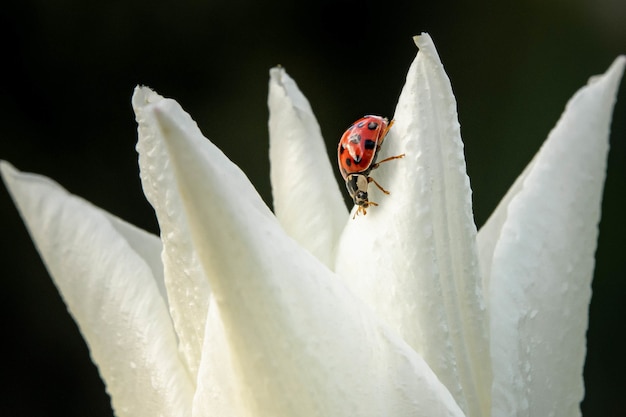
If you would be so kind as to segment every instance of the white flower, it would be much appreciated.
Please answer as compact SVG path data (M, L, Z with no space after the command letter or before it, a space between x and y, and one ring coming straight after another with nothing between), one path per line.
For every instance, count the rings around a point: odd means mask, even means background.
M242 172L208 140L178 104L145 88L137 88L132 101L139 126L138 153L144 192L156 211L161 231L160 240L70 194L48 178L19 172L3 161L2 175L54 280L89 345L119 417L158 416L292 417L325 416L579 416L588 307L612 108L624 65L624 56L576 94L537 155L508 192L486 225L477 234L472 215L471 194L451 87L428 34L415 38L420 50L410 69L381 156L405 153L407 157L374 170L376 179L392 192L388 197L372 192L379 205L353 220L346 209L310 105L281 67L272 70L269 93L271 174L276 218Z

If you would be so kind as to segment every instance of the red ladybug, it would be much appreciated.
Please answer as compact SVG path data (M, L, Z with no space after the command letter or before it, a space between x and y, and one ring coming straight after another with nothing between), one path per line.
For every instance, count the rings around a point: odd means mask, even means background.
M353 123L342 135L338 148L338 162L341 173L346 182L347 189L357 208L355 216L361 212L366 215L366 210L370 205L377 206L378 204L368 200L368 184L372 181L385 195L390 193L369 176L370 172L378 167L381 163L404 157L405 154L389 157L376 163L377 156L386 135L393 124L393 119L390 123L387 118L373 115L367 115Z

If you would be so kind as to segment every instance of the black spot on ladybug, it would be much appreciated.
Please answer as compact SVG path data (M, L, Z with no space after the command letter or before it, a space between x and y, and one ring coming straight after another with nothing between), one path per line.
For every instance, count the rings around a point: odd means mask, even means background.
M370 150L375 148L376 146L376 142L370 139L366 139L368 140L365 140L365 148Z
M345 146L342 145L339 149L339 154L342 155L345 150Z
M357 124L358 129L359 128L362 128L364 126L364 122L361 122Z
M345 161L347 166L350 167L352 165L352 161L351 158L346 158L346 160Z
M359 164L361 161L361 156L357 155L358 156L354 157L354 160L356 164Z
M378 127L378 123L374 122L369 122L368 127L368 129L373 130L377 129Z

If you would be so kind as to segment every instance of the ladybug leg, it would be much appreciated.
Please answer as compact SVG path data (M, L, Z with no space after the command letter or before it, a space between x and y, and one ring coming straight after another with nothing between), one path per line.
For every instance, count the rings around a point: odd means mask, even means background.
M358 215L362 212L364 216L367 214L366 208L363 206L357 206L357 209L352 218L353 219L355 219L357 215ZM378 204L374 202L369 201L368 204L368 206L378 206Z
M357 206L357 209L354 214L352 218L354 220L358 214L359 215L361 212L362 210L363 214L363 215L367 215L366 210L363 206Z
M370 169L372 170L378 168L379 165L385 162L392 161L390 160L400 159L404 157L405 155L404 153L399 155L389 157L382 160L372 165Z
M382 192L386 194L390 194L390 192L386 190L376 181L371 177L368 177L368 183L371 182L373 182ZM371 205L377 205L377 204L370 202L368 203Z

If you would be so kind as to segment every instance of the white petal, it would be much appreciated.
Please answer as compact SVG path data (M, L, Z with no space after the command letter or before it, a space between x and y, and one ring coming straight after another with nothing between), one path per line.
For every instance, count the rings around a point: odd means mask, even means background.
M605 176L610 120L617 89L626 59L620 56L605 74L577 92L568 104L564 113L537 155L506 207L506 220L501 225L491 264L490 299L494 379L493 416L565 416L580 415L579 405L584 393L582 371L585 355L585 335L587 323L602 191Z
M111 224L137 255L143 259L149 267L161 297L169 308L167 294L164 282L163 264L161 258L162 244L158 237L142 230L134 226L115 216L103 211L108 218Z
M138 229L70 194L53 181L41 176L19 172L3 161L0 166L5 181L48 269L90 348L90 352L106 384L116 415L133 417L162 415L167 416L190 416L192 386L177 352L176 337L168 314L166 302L161 296L153 272L156 267L154 249L159 250L158 239Z
M536 158L536 156L527 166L509 189L485 224L482 226L477 235L478 252L482 275L484 292L488 294L490 286L490 281L492 261L494 249L500 235L503 224L506 220L507 212L507 207L511 200L522 188L527 175L533 168ZM487 296L485 302L489 304L489 297Z
M451 87L430 37L424 34L415 38L419 52L409 71L395 114L395 123L385 141L379 160L391 155L406 154L405 158L385 163L371 175L392 193L386 197L370 184L373 200L381 205L369 209L366 216L359 216L348 225L340 243L336 272L348 281L351 288L370 305L422 355L469 416L488 415L491 379L486 320L476 248L476 229L472 218L471 192L467 175L454 98Z
M275 215L287 233L329 267L334 266L337 241L347 219L347 212L342 195L338 187L318 123L307 100L282 67L270 70L269 96L268 101L270 113L269 119L271 176Z
M226 337L217 343L227 343L237 388L222 390L219 381L204 381L198 389L217 389L213 392L196 394L207 402L214 398L216 409L228 416L248 417L371 416L455 416L462 415L449 393L419 356L384 326L313 256L288 237L242 172L208 141L204 139L195 125L188 122L188 117L174 101L164 100L145 109L145 114L151 113L161 128L181 192L193 239L210 281ZM230 407L218 396L224 392L233 399ZM205 360L217 360L204 354L200 374L204 379ZM212 405L204 403L204 410L214 409Z
M198 375L198 386L193 402L193 417L203 417L208 416L217 417L246 416L246 410L242 408L243 404L240 400L242 394L241 385L236 376L233 360L222 320L216 303L213 298L209 310L203 350L203 358Z
M157 216L164 248L162 255L164 267L164 277L170 304L170 311L179 339L179 345L194 381L200 360L210 293L209 283L199 262L198 257L192 242L187 218L183 207L182 198L173 175L167 154L164 148L159 129L145 120L142 109L147 105L164 99L147 87L136 87L133 97L133 105L136 115L139 139L137 145L142 184L145 195L154 208Z

